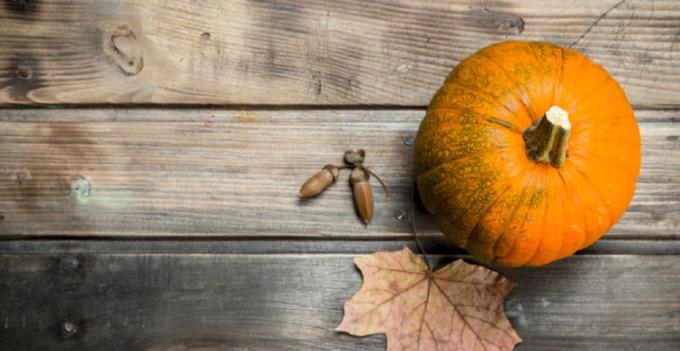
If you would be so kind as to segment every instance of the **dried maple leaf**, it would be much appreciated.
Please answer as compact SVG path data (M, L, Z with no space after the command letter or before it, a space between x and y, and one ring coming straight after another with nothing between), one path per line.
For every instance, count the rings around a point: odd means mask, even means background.
M368 256L355 258L355 263L363 274L364 282L359 292L346 302L344 319L336 330L359 336L381 333L387 334L387 351L406 350L440 350L473 351L512 350L521 340L505 316L503 308L503 300L515 284L487 268L458 260L433 273L428 268L408 247L396 252L378 252Z

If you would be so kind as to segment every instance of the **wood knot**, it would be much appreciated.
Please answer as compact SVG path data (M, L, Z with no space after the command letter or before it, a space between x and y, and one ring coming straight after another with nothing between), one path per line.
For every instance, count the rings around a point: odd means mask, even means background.
M27 80L31 78L33 73L32 69L29 67L25 66L21 66L17 67L16 73L18 78L22 79Z
M124 24L115 27L105 32L103 50L112 61L127 75L133 76L138 74L143 68L143 57L134 32L128 26Z
M71 185L72 190L79 200L84 200L90 197L91 193L91 185L89 181L85 177L81 176L76 176Z

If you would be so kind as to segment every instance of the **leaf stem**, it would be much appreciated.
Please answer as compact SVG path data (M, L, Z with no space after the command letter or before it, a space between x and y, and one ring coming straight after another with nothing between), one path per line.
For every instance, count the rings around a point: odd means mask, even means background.
M375 178L376 178L381 185L386 195L387 200L388 199L390 198L390 194L388 189L386 185L380 177L370 170L362 165L360 167L370 174Z
M415 216L415 201L412 202L410 214L411 224L411 229L414 236L414 239L419 251L422 255L427 267L428 272L432 272L432 269L428 259L425 251L422 245L418 236L416 223ZM415 197L415 190L414 192L414 199Z

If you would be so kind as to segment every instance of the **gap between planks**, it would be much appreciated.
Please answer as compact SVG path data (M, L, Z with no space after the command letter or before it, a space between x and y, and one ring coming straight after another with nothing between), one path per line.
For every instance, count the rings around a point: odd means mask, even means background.
M398 250L405 246L418 253L413 240L406 239L388 240L344 240L340 239L326 240L302 240L298 239L284 240L279 239L212 240L190 239L185 240L134 238L128 240L61 238L44 238L40 239L30 239L0 240L0 254L21 253L81 253L104 254L109 253L132 254L255 254L268 255L331 254L369 254L376 251L391 251ZM601 239L591 246L576 253L576 255L680 255L680 240L613 240ZM442 235L421 238L424 250L430 255L468 255L465 251L448 242Z

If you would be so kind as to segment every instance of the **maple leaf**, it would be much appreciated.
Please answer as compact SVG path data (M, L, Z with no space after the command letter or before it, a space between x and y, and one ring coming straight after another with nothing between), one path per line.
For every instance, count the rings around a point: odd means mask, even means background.
M390 252L377 252L369 256L357 257L354 261L364 277L362 288L344 305L345 316L336 330L358 336L363 336L378 333L385 333L387 337L387 351L426 350L485 351L512 350L521 340L505 316L503 308L504 298L515 284L493 271L481 266L466 263L462 260L458 260L433 273L428 269L427 265L406 247L400 251Z

